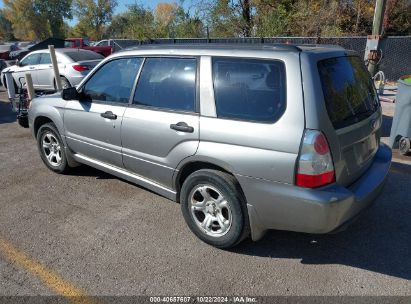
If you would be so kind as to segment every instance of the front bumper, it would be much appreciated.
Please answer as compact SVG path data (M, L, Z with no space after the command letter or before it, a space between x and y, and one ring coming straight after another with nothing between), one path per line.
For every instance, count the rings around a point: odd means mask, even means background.
M252 236L253 241L261 238L266 230L271 229L285 230L309 233L327 233L337 229L354 217L373 202L380 192L384 184L390 167L392 155L391 150L388 146L381 144L369 169L358 180L348 187L336 184L316 189L303 188L288 184L275 183L270 181L242 176L237 176L246 197Z

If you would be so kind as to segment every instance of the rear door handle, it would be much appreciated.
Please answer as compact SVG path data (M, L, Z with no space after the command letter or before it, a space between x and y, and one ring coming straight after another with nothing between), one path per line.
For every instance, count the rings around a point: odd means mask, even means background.
M117 115L110 111L107 111L104 113L99 114L101 115L101 117L108 119L115 120L117 119Z
M194 128L188 125L187 123L183 122L179 122L176 124L172 124L171 123L170 128L177 131L189 133L193 133L194 132Z

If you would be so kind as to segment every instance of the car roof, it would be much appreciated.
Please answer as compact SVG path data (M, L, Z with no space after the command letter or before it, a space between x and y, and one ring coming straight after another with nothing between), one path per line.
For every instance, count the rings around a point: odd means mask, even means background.
M60 53L62 54L66 53L79 52L83 52L88 53L86 52L91 52L95 53L92 51L83 49L75 48L57 48L55 49L56 53ZM48 53L49 51L49 49L41 49L43 50L38 50L30 52L30 54L43 53Z
M256 50L254 51L263 50L276 50L280 51L301 52L320 51L341 50L345 49L337 45L313 44L298 44L276 43L198 43L186 44L188 43L181 44L177 43L175 44L144 44L128 48L125 50L139 50L150 49L148 50L156 49L163 50L168 49L172 49L209 50Z
M314 53L331 54L340 53L347 54L353 52L336 45L310 44L291 44L252 43L199 43L183 44L178 43L174 44L144 44L124 49L116 53L117 56L139 54L147 53L148 54L152 54L167 55L165 54L184 55L230 55L236 53L239 55L247 54L256 56L275 52L288 53Z

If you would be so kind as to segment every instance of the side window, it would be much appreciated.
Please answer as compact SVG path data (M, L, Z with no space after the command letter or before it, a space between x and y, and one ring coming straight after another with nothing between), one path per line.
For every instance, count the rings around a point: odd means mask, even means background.
M109 102L113 102L128 103L136 75L142 63L142 58L120 58L108 62L99 68L97 72L93 74L83 87L82 92L86 99Z
M39 64L51 64L51 58L49 53L41 53L40 55L40 59Z
M286 91L285 70L284 63L278 61L253 59L231 58L213 58L213 78L217 116L223 118L262 122L274 122L283 114L286 104Z
M197 60L194 58L147 58L144 64L137 86L133 103L141 105L175 110L188 111L194 111L195 107L196 87L196 80Z
M40 56L40 54L35 53L37 54L32 54L28 56L21 61L20 66L25 66L34 65L38 64Z

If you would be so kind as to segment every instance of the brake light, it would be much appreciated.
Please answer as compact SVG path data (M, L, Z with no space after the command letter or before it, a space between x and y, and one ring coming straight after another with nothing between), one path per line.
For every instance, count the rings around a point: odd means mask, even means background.
M73 69L79 72L81 72L89 70L89 67L85 65L73 65L73 67L72 65Z
M328 143L323 133L317 130L309 130L307 129L304 134L303 142L302 143L298 160L298 167L296 177L296 185L302 187L313 188L323 186L331 183L335 181L335 172L332 158Z

